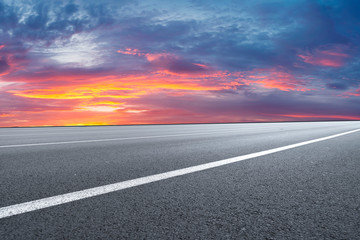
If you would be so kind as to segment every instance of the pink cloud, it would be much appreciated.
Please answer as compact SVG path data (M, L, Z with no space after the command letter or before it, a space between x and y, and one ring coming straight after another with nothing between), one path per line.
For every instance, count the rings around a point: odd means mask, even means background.
M145 57L150 64L154 71L161 71L178 74L183 75L192 75L207 71L212 69L210 67L202 63L197 63L192 61L188 59L185 59L181 57L171 53L161 52L163 53L148 53L141 51L137 49L126 48L125 50L118 50L117 52L122 54L138 56Z
M352 92L349 92L345 93L345 96L360 96L360 88Z
M141 50L137 49L126 48L125 50L118 50L117 52L122 54L131 55L143 56L144 54L139 51Z
M252 85L256 84L268 89L277 89L283 91L307 91L312 90L305 87L304 80L296 78L296 77L290 73L275 69L258 69L252 73L255 73L245 77L242 81L247 85Z
M345 60L351 56L346 53L343 52L347 49L343 46L332 46L331 48L325 49L316 49L315 51L311 52L307 52L303 54L298 54L298 58L299 56L301 58L303 62L313 65L319 66L334 67L340 67L344 65L345 64Z

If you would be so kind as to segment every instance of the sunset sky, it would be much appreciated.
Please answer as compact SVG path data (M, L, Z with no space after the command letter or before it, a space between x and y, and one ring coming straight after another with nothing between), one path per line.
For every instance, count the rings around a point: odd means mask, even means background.
M176 1L154 0L78 1L0 0L0 127L23 126L176 123L339 120L360 120L360 0L230 0L214 1L206 0Z

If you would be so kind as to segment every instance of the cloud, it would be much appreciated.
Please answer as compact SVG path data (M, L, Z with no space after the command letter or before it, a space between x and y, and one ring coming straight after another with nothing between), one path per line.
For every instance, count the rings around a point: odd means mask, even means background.
M343 90L349 89L348 88L348 86L346 84L342 83L329 83L327 85L326 83L326 87L329 89L342 91Z
M0 1L0 100L0 126L21 125L98 124L246 121L267 121L301 119L357 119L359 110L360 62L359 40L360 32L359 3L355 1L309 1L305 0L283 1L272 0L218 1L183 1L174 4L156 0L146 1L93 1L76 0L64 1Z
M286 114L281 116L287 117L290 119L297 119L305 121L311 121L328 120L360 120L360 116L353 116L335 115L316 115L318 114L310 115L302 115L290 114Z
M17 9L10 6L1 1L0 4L0 23L1 29L6 30L14 28L18 24L19 18L16 12Z
M207 66L199 63L194 63L191 61L185 60L171 54L147 54L146 57L152 66L159 69L165 69L173 73L195 73L205 71L209 68Z
M308 52L304 54L299 54L298 56L306 63L314 65L330 67L340 67L344 65L345 64L345 60L350 57L347 53L345 53L347 47L345 46L338 45L338 46L327 47L320 49L315 49L312 53Z
M66 4L64 8L65 12L64 10L65 14L70 15L71 15L79 11L79 6L71 2L70 2Z
M10 67L5 56L4 56L0 58L0 74L3 73L9 69Z
M140 49L135 49L127 48L124 50L119 50L116 52L123 54L132 55L142 56L146 55L139 50Z
M24 40L42 40L49 44L54 40L58 38L66 38L70 37L74 34L94 29L101 26L110 26L113 22L113 17L116 13L111 8L109 3L100 5L91 1L87 3L81 1L77 4L72 1L62 2L36 1L32 1L27 4L26 3L14 2L10 4L0 3L0 20L1 26L7 36Z
M343 95L346 96L352 96L359 97L360 95L360 88L353 91L347 92Z
M297 78L293 75L284 71L279 70L275 69L258 69L253 71L253 75L249 75L242 81L248 85L259 84L264 88L271 89L277 89L283 91L309 91L311 90L305 87L306 84L304 80Z
M188 60L186 60L173 54L167 53L147 53L138 49L127 48L124 50L118 50L117 52L122 54L138 56L142 56L145 57L152 67L156 69L162 70L166 70L173 73L194 73L201 72L205 71L209 69L209 67L203 64L199 63L194 63Z

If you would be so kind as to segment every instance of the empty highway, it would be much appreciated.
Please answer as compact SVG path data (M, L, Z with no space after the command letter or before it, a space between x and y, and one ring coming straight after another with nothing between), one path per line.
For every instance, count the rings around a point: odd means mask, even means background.
M53 127L29 128L0 128L0 239L357 239L360 234L360 121L340 121L333 122L254 123L234 124L141 125L135 126Z

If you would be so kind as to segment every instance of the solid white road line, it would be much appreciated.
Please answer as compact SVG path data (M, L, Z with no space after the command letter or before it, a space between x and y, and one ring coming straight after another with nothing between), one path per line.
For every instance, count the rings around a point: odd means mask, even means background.
M359 131L360 129L354 130L312 140L302 142L281 147L240 156L217 161L199 165L148 176L125 181L107 185L97 187L74 192L36 200L0 208L0 219L7 217L37 210L46 208L71 202L101 195L125 189L171 178L184 175L209 169L214 168L233 163L266 155L314 143L327 140Z
M14 137L33 136L37 136L56 135L66 135L83 134L90 135L105 134L109 133L114 134L122 134L121 129L120 131L114 130L110 131L108 130L104 131L98 130L100 131L88 131L82 130L84 131L75 131L69 132L71 131L65 132L56 132L48 133L50 132L42 133L30 133L18 134L16 133L12 134L0 135L0 137ZM223 131L238 130L240 129L228 128L226 129L220 129L216 131ZM253 128L256 129L258 128Z
M123 132L114 130L112 131L92 131L85 132L85 131L61 132L47 133L21 134L14 134L0 135L0 137L17 137L30 136L34 136L55 135L66 135L83 134L92 135L112 133L113 134L120 134ZM255 128L251 128L253 129L245 128L247 129L242 129L236 128L238 129L232 128L221 129L214 131L210 131L213 132L227 131L242 130L257 130L262 129L259 127ZM209 132L208 130L204 129L205 130L201 132ZM262 128L264 129L266 129L267 128Z
M116 138L100 139L81 140L69 141L54 142L32 143L20 144L4 145L0 145L0 148L4 148L25 147L36 146L55 145L69 144L84 143L99 142L120 141L127 140L146 139L157 138L176 137L187 136L208 135L222 133L247 133L243 130L244 131L233 131L235 130L222 131L220 130L218 131L196 132L180 134L160 135L147 136L131 137Z
M114 130L112 131L87 131L89 132L82 131L64 132L44 133L32 133L26 134L28 133L22 134L12 134L0 135L0 139L2 137L19 137L30 136L34 136L59 135L66 135L83 134L90 135L105 134L109 133L114 134L120 134L123 132ZM241 130L243 131L265 129L270 129L270 127L259 127L251 128L245 127L247 128L230 128L220 129L215 131L211 131L211 132L230 131L237 131ZM203 129L202 133L203 132L210 132L206 129ZM202 130L200 129L196 129L200 131ZM187 131L183 131L181 132L185 132Z
M23 147L34 146L55 145L67 144L82 143L100 142L117 141L129 140L144 139L158 138L175 137L187 136L200 135L207 135L217 133L229 133L226 131L216 131L212 132L205 132L207 133L201 132L189 133L181 134L161 135L146 136L132 137L119 138L99 139L84 140L66 141L58 142L38 143L17 144L11 145L4 145L0 146L0 148L4 148ZM233 131L228 131L231 132L235 132Z

